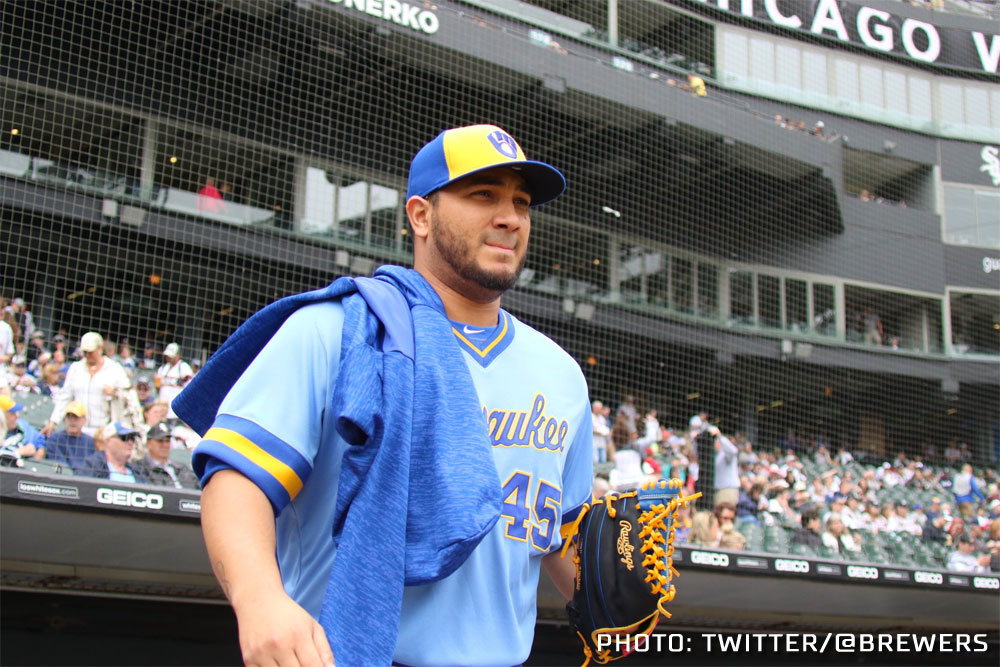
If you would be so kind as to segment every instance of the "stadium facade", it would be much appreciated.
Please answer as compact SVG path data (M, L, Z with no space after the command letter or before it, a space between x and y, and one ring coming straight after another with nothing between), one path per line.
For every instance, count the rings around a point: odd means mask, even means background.
M973 461L995 467L1000 457L1000 42L995 4L936 1L933 8L893 2L629 0L225 0L158 3L15 2L0 3L0 250L3 296L26 298L41 329L76 336L92 328L137 347L179 341L186 357L207 358L248 315L279 297L412 258L403 205L408 162L416 148L447 127L478 122L497 123L516 136L528 154L563 168L570 186L561 200L536 210L527 267L503 306L553 337L581 363L595 397L615 406L627 393L673 426L702 411L766 449L778 445L791 429L884 460L899 452L934 459L951 441L968 443ZM941 597L941 609L962 619L963 601ZM917 598L898 597L897 606L917 605Z
M318 286L343 273L367 273L383 262L409 262L409 242L402 206L408 160L415 148L444 127L482 121L506 126L530 152L564 168L571 186L562 201L539 210L527 269L505 305L550 333L582 362L596 397L614 403L629 392L676 424L700 408L767 445L793 427L884 454L962 439L982 462L997 460L1000 351L1000 201L998 45L993 18L891 4L886 10L857 3L686 2L384 2L303 0L90 6L85 3L4 3L2 211L5 295L27 297L41 326L75 335L92 328L135 342L179 340L188 356L207 356L252 311L284 294ZM232 187L224 206L208 209L197 195L208 177ZM881 346L865 333L866 312L882 320ZM690 89L690 73L708 82L706 97Z

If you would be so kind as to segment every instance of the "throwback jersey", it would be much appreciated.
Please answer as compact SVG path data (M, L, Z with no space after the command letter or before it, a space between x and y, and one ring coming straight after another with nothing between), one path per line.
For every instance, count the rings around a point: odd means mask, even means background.
M540 558L561 546L560 525L573 519L590 496L592 484L592 433L586 383L577 363L551 340L502 310L496 328L454 324L456 343L462 347L490 431L503 504L499 521L460 568L443 580L424 586L405 588L395 659L404 665L512 665L527 659L533 637ZM335 553L331 533L342 456L347 447L323 412L331 402L339 364L343 310L339 302L322 302L304 307L292 314L231 389L197 451L212 458L202 478L202 485L217 469L233 467L255 482L269 498L276 513L277 558L286 592L318 619Z

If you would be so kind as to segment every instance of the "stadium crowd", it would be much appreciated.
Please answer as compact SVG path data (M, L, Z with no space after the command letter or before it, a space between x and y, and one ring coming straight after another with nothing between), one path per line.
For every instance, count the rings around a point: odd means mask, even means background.
M702 497L678 513L677 540L695 546L797 555L804 557L951 569L964 572L1000 572L1000 489L995 469L973 470L967 445L952 440L938 458L937 450L928 446L923 450L929 457L898 452L887 460L843 447L834 452L822 437L804 437L791 430L771 449L756 447L739 433L727 436L703 413L692 416L686 428L661 427L654 409L640 421L632 397L626 397L612 419L610 409L598 400L592 406L595 447L595 496L632 487L662 476L682 479L688 492L701 491Z
M198 488L198 482L188 463L191 449L198 441L198 435L179 421L170 409L170 402L196 373L199 364L183 361L178 343L169 343L160 354L153 344L147 344L141 358L134 357L126 340L117 345L93 330L84 334L72 347L63 332L50 339L31 322L30 317L18 317L24 302L16 298L8 305L0 303L0 408L4 418L0 428L0 465L18 467L48 465L42 469L120 481L158 484L180 488Z
M632 396L627 396L612 416L610 407L597 400L592 405L596 497L661 477L682 479L687 493L702 492L702 497L680 511L676 540L698 546L948 569L971 572L1000 571L1000 491L995 469L973 470L968 446L955 440L940 450L925 444L919 457L898 453L886 462L843 447L834 453L823 437L808 437L791 430L771 448L756 447L740 433L725 435L705 412L693 416L681 429L660 425L656 409L640 413ZM147 343L140 357L134 356L127 341L111 342L91 330L74 343L62 332L50 338L35 327L20 298L0 305L0 407L2 411L0 465L17 466L46 462L62 472L114 480L198 489L198 482L189 465L190 451L200 438L170 410L170 402L199 370L200 362L183 360L178 343L167 344L162 351Z

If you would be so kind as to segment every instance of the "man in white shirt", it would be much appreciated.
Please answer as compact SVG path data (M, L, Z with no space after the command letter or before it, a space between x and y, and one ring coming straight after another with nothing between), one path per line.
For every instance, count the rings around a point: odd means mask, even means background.
M164 350L165 364L161 365L155 376L160 398L170 403L181 391L194 374L190 365L181 359L179 343L172 342ZM168 410L167 419L177 419L176 415L171 406Z
M134 428L143 422L142 413L135 390L128 375L119 363L103 355L104 339L98 332L88 332L81 337L80 348L85 358L70 364L62 389L54 394L54 407L48 422L41 430L47 437L63 419L67 407L73 400L82 403L86 410L87 422L82 431L91 437L102 427L118 420Z

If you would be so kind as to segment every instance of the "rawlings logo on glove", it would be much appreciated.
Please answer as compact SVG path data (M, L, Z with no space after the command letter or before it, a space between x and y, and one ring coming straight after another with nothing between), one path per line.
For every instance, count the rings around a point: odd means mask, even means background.
M631 650L614 641L615 649L608 648L607 636L628 636L633 639L625 645L634 647L634 638L651 635L662 615L669 618L665 605L673 599L676 591L670 580L678 575L672 564L674 531L673 521L678 509L702 494L680 497L681 480L661 480L637 490L618 494L610 493L593 505L585 504L575 522L564 528L563 557L571 542L577 546L573 560L576 566L575 594L567 609L571 622L584 644L585 666L592 660L602 665L626 656ZM642 560L638 568L633 557L637 544Z

